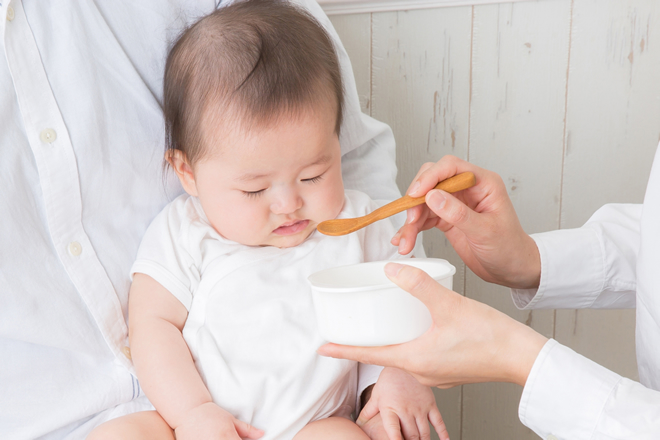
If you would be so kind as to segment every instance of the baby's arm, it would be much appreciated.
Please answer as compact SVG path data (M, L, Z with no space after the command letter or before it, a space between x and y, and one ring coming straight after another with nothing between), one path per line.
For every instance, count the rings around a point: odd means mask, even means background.
M364 393L371 393L366 403L359 416L357 422L369 436L373 440L378 440L382 439L397 440L417 438L424 440L430 439L429 421L434 426L441 440L450 440L440 413L437 408L434 396L430 388L422 385L415 379L404 371L388 367L382 371L378 380L371 390L367 389Z
M182 330L187 317L187 310L169 291L148 275L135 273L130 291L129 300L129 333L132 357L140 383L147 396L163 418L175 431L177 439L187 438L194 439L238 439L244 437L255 439L263 436L263 431L255 429L248 424L237 420L230 414L213 403L209 392L196 369L190 352L182 335Z

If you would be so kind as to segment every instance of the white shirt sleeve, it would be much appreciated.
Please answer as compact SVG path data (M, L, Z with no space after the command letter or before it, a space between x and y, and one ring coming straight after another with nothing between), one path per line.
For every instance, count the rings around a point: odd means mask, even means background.
M534 364L524 388L519 408L520 421L544 439L552 435L558 439L585 440L625 439L648 440L660 438L660 392L649 389L634 381L624 378L551 339L544 346Z
M539 249L541 260L541 281L538 289L523 290L513 289L512 295L515 305L521 309L551 308L635 308L636 266L640 243L640 224L642 205L624 204L611 204L603 207L596 212L582 228L561 230L532 235Z

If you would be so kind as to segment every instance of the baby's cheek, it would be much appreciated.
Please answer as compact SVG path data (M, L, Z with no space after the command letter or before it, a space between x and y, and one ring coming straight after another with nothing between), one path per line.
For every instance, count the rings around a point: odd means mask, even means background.
M264 226L261 217L251 213L247 210L236 209L235 211L227 214L230 218L226 218L223 226L227 234L225 237L243 244L252 245L258 244L255 240L259 241L261 230Z
M343 205L343 193L341 199L337 195L334 191L327 191L322 195L324 196L319 198L315 201L316 215L320 217L324 220L335 218L340 212Z

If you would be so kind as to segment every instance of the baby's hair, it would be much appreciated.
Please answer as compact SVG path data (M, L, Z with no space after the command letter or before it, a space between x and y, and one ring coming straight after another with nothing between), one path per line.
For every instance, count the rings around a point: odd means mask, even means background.
M268 127L283 117L292 117L333 104L336 112L335 132L339 134L343 110L343 91L340 68L333 42L321 25L307 12L283 0L248 0L233 3L202 18L184 30L173 45L166 62L164 82L164 111L166 127L166 149L183 151L191 166L207 153L204 143L217 143L223 141L217 137L209 139L209 128L221 127L228 130Z

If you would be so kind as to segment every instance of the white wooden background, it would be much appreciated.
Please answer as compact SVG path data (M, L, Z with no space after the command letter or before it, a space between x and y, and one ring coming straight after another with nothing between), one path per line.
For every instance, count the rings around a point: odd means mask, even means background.
M527 233L581 226L600 205L610 202L641 203L655 149L660 139L660 3L656 0L545 0L539 1L409 11L333 16L332 20L352 60L363 111L392 126L398 144L399 186L405 190L421 164L451 153L501 174ZM449 259L458 269L454 283L457 291L495 307L594 360L629 378L637 379L634 344L634 311L567 310L522 312L514 308L507 289L485 283L467 270L438 231L424 236L428 255ZM521 388L510 384L478 384L437 391L436 397L453 440L510 439L533 439L538 437L518 421L517 412Z

